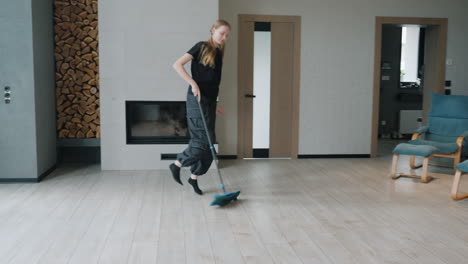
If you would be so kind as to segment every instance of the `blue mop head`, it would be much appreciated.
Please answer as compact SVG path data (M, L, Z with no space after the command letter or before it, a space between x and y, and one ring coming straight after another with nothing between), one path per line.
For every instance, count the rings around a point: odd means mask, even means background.
M215 205L224 206L228 204L233 201L236 201L240 193L240 191L235 191L237 192L233 192L220 195L215 195L214 199L211 203L210 205L213 206Z

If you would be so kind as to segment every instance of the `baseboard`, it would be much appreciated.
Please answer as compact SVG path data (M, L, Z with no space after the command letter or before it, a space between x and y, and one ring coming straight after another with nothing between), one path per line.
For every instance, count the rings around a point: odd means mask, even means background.
M38 181L36 182L40 182L45 178L57 168L57 164L54 164L53 166L43 173L38 177Z
M43 173L37 178L6 178L0 179L0 183L5 184L12 183L10 184L17 183L39 183L57 168L57 166L55 163L53 166Z
M175 160L177 156L177 154L163 154L165 153L161 154L161 160Z
M312 155L308 155L300 154L302 155L298 155L298 159L308 159L327 158L369 158L372 156L369 154L323 154L315 155L317 154Z
M165 153L161 154L161 160L175 160L177 156L177 154L170 154L168 153L164 154ZM219 160L224 160L237 159L237 155L219 155L217 156Z
M0 184L9 184L26 183L39 183L38 178L3 178L5 179L0 179Z
M223 160L228 160L237 159L237 155L218 155L218 159Z

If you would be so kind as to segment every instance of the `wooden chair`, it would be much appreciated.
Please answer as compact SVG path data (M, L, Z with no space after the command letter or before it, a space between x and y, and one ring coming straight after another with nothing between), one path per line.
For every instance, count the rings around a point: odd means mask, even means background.
M452 187L451 194L452 199L457 200L461 200L467 198L468 198L468 193L458 194L459 187L461 178L463 174L468 172L468 160L466 160L455 167L456 171Z
M440 151L431 155L435 157L453 158L453 167L459 164L462 156L468 156L468 148L466 145L467 141L464 137L468 137L468 96L456 95L450 95L432 94L432 105L428 117L428 125L420 128L413 133L412 140L407 143L415 145L428 145L436 147ZM415 169L422 165L415 165L415 156L410 156L410 167ZM435 164L429 164L431 165L442 166Z
M392 179L397 179L401 177L419 178L423 183L427 183L433 178L428 175L428 165L429 159L432 155L438 151L438 149L432 146L426 145L413 145L406 143L402 143L397 145L393 151L393 159L392 164L391 175ZM397 173L398 161L399 155L408 155L412 157L417 156L423 157L423 166L421 175L407 174L403 174Z

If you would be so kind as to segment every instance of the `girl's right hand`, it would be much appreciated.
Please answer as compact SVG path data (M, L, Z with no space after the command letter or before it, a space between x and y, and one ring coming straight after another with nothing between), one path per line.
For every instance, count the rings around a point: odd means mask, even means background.
M193 85L191 85L192 89L192 92L194 96L198 97L198 101L200 101L201 97L200 89L199 88L197 84Z

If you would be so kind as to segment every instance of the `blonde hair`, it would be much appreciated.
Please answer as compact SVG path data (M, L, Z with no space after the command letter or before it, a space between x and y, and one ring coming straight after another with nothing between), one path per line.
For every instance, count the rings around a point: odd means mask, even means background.
M199 59L201 63L205 66L208 66L212 68L215 68L215 64L216 48L219 48L222 56L224 55L224 51L225 45L224 43L219 46L215 44L212 38L212 36L210 36L210 38L202 45ZM211 35L212 31L222 26L227 26L230 30L231 28L230 24L226 21L221 19L219 19L215 21L210 30Z

